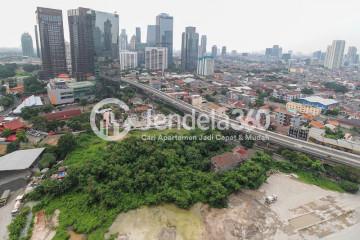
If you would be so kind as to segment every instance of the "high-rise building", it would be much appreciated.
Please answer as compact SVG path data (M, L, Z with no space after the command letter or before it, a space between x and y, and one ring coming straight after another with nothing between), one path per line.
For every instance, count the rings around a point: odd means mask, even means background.
M123 51L128 49L128 36L127 38L126 30L124 29L121 30L120 39L120 50Z
M136 49L136 44L137 46L136 41L136 35L133 35L130 40L129 47L130 50L135 51Z
M65 42L65 49L66 61L67 69L70 74L72 74L72 65L71 50L71 46L69 42Z
M224 57L227 55L227 51L226 46L223 46L221 52L221 56Z
M34 56L33 41L31 35L28 33L23 33L21 37L22 52L23 56L32 57Z
M34 25L35 36L36 44L36 49L37 57L39 58L41 57L40 48L39 42L38 31L37 25Z
M95 13L95 22L94 37L95 53L98 62L101 59L107 59L118 60L119 56L119 18L118 14L114 13L110 13L98 11L94 11Z
M120 51L120 70L134 69L135 68L138 66L137 52L127 51Z
M355 65L357 64L359 59L358 59L359 57L357 53L357 48L354 46L349 46L348 51L346 56L346 60L349 66L350 65Z
M201 40L199 50L199 57L202 57L206 55L207 49L206 51L207 45L207 37L206 35L202 35L201 38Z
M218 50L216 45L214 45L212 46L211 55L214 59L215 58L217 57L217 52Z
M164 47L146 47L145 50L145 68L151 70L159 70L164 71L168 66L168 55L167 57L168 52L168 48Z
M312 58L316 60L321 60L322 53L321 50L317 50L319 51L316 51L312 54Z
M36 13L40 36L41 54L42 66L42 70L40 74L40 78L44 79L48 79L53 77L59 74L67 72L66 64L65 49L62 14L61 10L37 7Z
M140 27L136 27L136 45L139 46L141 45L141 28Z
M273 45L272 52L272 56L276 58L281 58L282 56L282 48L278 45Z
M169 50L167 52L168 58L168 64L172 66L173 60L173 17L168 14L164 13L160 13L156 18L156 38L157 46L160 47L165 47Z
M188 71L195 71L197 66L198 52L199 38L199 34L195 32L197 31L195 27L186 27L185 30L186 31L182 33L182 38L181 59L181 66L183 70Z
M273 47L271 48L266 48L265 55L267 57L271 57L275 59L280 59L282 56L282 48L278 45L273 45Z
M329 69L336 69L341 67L342 65L344 52L345 46L345 41L343 40L334 40L332 43L332 45L328 46L325 59L324 66L325 67Z
M71 54L72 71L72 75L78 80L85 80L86 78L95 74L95 50L93 34L94 34L95 21L96 17L95 12L87 8L83 8L79 7L80 8L68 10L68 18L70 38Z
M203 76L209 76L214 74L214 58L211 56L204 56L199 58L197 66L197 74Z
M148 47L152 47L156 46L156 32L157 26L155 25L148 25L147 28L147 39L146 44Z

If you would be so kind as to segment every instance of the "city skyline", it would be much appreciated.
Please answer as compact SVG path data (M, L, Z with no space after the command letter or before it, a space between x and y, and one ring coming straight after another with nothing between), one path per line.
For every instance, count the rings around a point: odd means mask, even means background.
M345 4L338 0L326 1L321 0L314 3L307 0L303 1L291 1L277 0L270 3L265 1L236 1L228 0L224 2L215 1L211 2L203 1L190 2L186 1L172 2L157 0L150 2L141 2L141 9L139 1L133 1L124 5L110 0L100 2L96 1L62 1L61 3L42 0L36 1L21 2L22 8L18 9L20 2L16 0L6 4L5 9L16 9L25 21L15 21L15 26L6 24L5 19L11 19L11 11L6 11L1 17L0 25L4 32L9 33L0 40L0 47L20 47L20 37L23 32L29 32L34 40L35 38L33 28L35 21L34 12L37 6L63 10L65 40L69 41L69 33L66 15L67 10L79 7L84 7L107 12L118 12L120 20L120 29L126 29L129 37L135 34L135 27L141 27L142 41L145 42L147 25L154 25L154 19L158 14L165 12L174 17L174 50L179 51L181 47L181 33L186 26L195 26L198 30L199 34L208 36L208 46L217 45L218 47L227 46L228 52L234 49L240 52L263 52L267 46L277 44L283 47L285 52L289 50L296 52L310 53L317 50L325 51L328 44L335 39L342 39L346 41L346 46L360 46L360 35L351 29L355 25L360 24L360 17L356 12L357 2L349 1Z

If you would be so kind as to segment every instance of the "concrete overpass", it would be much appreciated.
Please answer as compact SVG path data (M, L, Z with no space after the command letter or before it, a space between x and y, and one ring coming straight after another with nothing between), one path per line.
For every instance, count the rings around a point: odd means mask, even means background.
M258 128L248 127L241 125L244 127L242 131L264 138L269 139L270 142L290 149L308 154L328 162L337 163L360 168L360 155L358 155L342 151L325 146L293 138L273 132ZM103 76L102 77L111 81L120 81L128 84L152 94L171 105L182 111L190 113L193 111L203 114L211 115L212 113L196 107L181 100L175 99L162 92L147 85L138 82L134 79L118 78ZM228 120L231 124L242 125L239 121L230 119L230 120L223 116L215 114L215 121Z

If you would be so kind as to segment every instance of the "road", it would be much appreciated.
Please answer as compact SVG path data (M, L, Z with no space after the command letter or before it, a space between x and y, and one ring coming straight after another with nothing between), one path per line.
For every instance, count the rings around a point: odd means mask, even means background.
M294 150L312 155L325 161L347 165L352 167L356 167L360 168L360 155L358 155L342 151L325 146L297 139L262 129L258 128L244 126L238 121L229 119L224 116L214 114L215 121L226 120L230 121L230 124L234 124L236 126L242 126L244 131L263 138L281 146ZM196 107L181 100L175 99L169 96L165 93L144 84L142 84L133 79L119 78L105 76L101 76L106 79L113 81L120 81L141 89L156 96L170 104L185 112L192 112L204 114L211 116L213 113Z

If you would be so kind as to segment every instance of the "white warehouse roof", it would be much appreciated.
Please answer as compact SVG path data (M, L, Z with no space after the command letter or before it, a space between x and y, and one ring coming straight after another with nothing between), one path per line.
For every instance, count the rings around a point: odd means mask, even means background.
M34 148L36 149L19 150L15 151L4 156L0 157L0 171L25 170L24 169L30 168L30 167L36 160L41 154L44 150L46 148Z
M19 105L17 107L13 112L16 114L20 114L22 109L22 108L26 107L37 106L42 106L43 104L41 98L39 96L35 96L33 95L27 98Z

